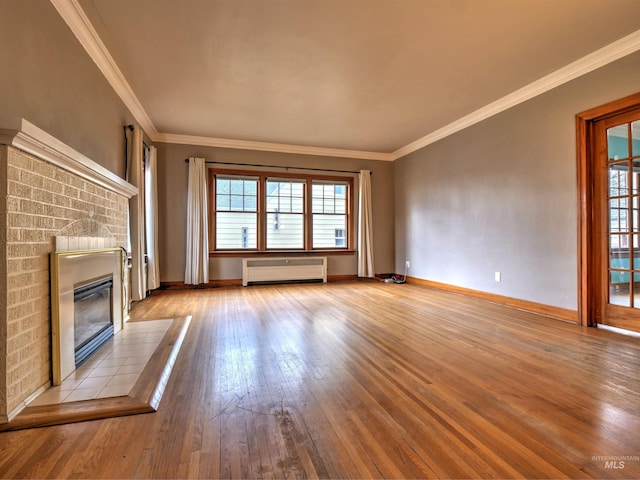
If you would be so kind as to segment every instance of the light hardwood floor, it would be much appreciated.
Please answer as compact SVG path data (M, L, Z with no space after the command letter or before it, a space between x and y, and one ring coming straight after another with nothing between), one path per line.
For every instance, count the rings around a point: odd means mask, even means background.
M13 432L0 433L0 476L4 478L581 478L640 478L640 339L574 325L474 299L412 285L398 285L369 282L343 282L330 284L264 286L159 292L137 305L132 314L138 320L192 315L192 320L157 413L146 414Z

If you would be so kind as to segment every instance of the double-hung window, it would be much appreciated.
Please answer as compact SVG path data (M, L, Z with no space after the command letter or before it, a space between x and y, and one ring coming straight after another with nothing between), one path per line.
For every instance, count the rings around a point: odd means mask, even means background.
M256 249L258 236L258 193L259 179L255 177L217 175L215 179L215 243L216 249Z
M305 180L293 179L266 178L266 249L304 249L304 219L305 211L304 206Z
M312 184L313 239L313 248L327 248L346 247L347 213L347 201L346 194L349 186L343 182L314 180Z
M211 242L214 252L220 253L252 250L277 252L326 250L349 251L352 244L352 201L353 179L349 177L333 177L313 175L273 174L262 172L243 172L216 170L211 169L210 174L211 222Z

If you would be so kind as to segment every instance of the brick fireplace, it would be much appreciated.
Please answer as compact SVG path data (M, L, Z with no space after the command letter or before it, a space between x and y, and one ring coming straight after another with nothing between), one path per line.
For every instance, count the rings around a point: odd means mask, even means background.
M126 246L128 200L137 193L137 189L99 165L23 119L15 128L0 130L0 247L0 424L9 421L34 397L50 386L52 378L50 284L50 254L56 250L56 237L74 239L88 238L89 243L100 238L109 239L112 246L122 247Z

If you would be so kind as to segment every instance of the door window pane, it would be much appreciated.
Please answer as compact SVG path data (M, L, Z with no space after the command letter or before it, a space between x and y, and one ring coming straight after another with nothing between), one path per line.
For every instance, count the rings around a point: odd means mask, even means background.
M611 233L628 232L630 228L630 223L628 217L628 198L614 198L609 201L609 225Z
M631 193L635 195L640 194L640 161L635 159L632 163L631 184Z
M640 156L640 121L635 121L631 123L632 137L632 152L633 156Z
M627 158L629 157L628 139L628 124L623 124L607 129L607 134L608 156L609 160L615 160Z
M609 303L616 305L629 307L631 302L630 298L629 283L629 272L612 271L610 274L609 297Z
M609 164L609 195L612 197L616 197L626 195L629 193L628 170L628 162L620 162L620 163Z

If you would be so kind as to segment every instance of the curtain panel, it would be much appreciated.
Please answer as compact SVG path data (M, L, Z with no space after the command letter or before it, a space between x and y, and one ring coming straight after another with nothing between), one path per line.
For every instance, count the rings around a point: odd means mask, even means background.
M128 130L128 179L131 184L138 188L139 193L129 200L129 222L132 265L131 272L131 300L136 301L143 300L146 296L145 242L144 182L143 173L143 139L141 127L135 125L132 132Z
M359 177L359 214L358 237L358 277L374 277L373 242L373 218L371 194L371 172L368 170L361 170Z
M147 290L152 290L157 289L160 285L159 262L158 237L158 203L157 180L157 151L156 147L152 146L147 150L145 165L146 174L145 180L146 239L147 263Z
M189 160L187 212L186 251L185 284L195 285L208 282L209 274L208 219L207 180L205 158L191 158Z

